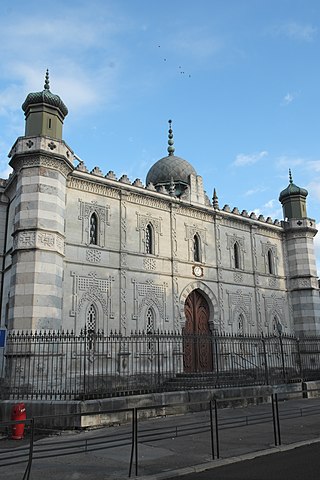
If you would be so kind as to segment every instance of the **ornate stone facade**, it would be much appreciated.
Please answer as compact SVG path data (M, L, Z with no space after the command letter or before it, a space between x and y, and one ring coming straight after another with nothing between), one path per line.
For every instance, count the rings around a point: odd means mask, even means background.
M43 328L80 330L88 325L88 315L94 315L96 328L128 334L132 331L145 329L148 317L156 330L182 330L185 323L185 302L192 291L197 290L208 303L210 330L240 334L258 334L272 332L275 320L285 334L320 333L320 307L313 244L315 221L302 216L281 222L226 206L220 209L216 193L212 204L203 190L203 180L188 163L173 155L172 136L169 155L160 160L150 183L145 187L139 178L132 182L125 174L118 180L112 170L106 174L97 166L89 172L83 161L76 159L72 151L59 136L49 136L40 129L38 133L18 138L10 153L10 163L14 171L6 181L1 181L0 223L8 228L0 230L0 248L5 261L2 276L1 323L3 327L18 329ZM298 196L303 205L305 190L297 188L283 191L280 199L289 209L292 193ZM35 131L38 127L31 114L27 117L28 131ZM163 163L170 174L170 178L163 179ZM50 115L45 109L43 115Z

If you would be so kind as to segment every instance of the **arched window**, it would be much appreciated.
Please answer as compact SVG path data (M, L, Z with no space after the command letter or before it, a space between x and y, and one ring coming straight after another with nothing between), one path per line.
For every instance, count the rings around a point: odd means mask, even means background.
M153 307L149 307L147 311L147 316L146 314L147 319L146 328L146 332L147 334L154 333L154 312L152 308Z
M88 309L87 314L86 325L87 331L92 331L90 332L96 331L96 323L97 317L95 305L91 304Z
M93 350L94 346L94 336L96 332L97 318L97 314L95 306L92 303L87 310L86 327L88 343L87 342L88 348L89 350Z
M194 262L201 262L200 245L200 239L198 235L199 234L195 234L193 240Z
M97 245L98 241L98 219L96 213L92 213L91 217L90 218L90 244L95 245Z
M149 335L153 334L154 332L154 312L152 308L150 306L147 311L146 318L147 319L146 326L146 334ZM148 342L147 346L149 351L153 349L153 344L152 342Z
M240 313L238 317L238 335L243 335L244 333L244 317L242 313Z
M235 242L234 245L234 268L239 269L240 267L240 251L238 242Z
M269 248L267 255L268 268L268 272L269 274L273 274L275 273L274 262L274 257L273 253Z
M274 316L273 321L273 334L277 336L282 334L282 330L283 328L281 323L277 317L278 316Z
M146 226L145 237L145 252L148 254L154 254L154 244L153 229L151 224L150 223Z

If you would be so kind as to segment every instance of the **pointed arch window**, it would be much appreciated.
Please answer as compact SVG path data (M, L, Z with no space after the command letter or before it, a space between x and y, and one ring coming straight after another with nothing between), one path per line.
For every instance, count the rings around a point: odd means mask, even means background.
M234 268L236 269L240 269L240 250L238 242L235 242L234 245L233 249L234 257Z
M92 303L87 310L86 323L86 327L88 343L87 342L88 350L93 350L94 346L94 339L96 331L97 319L97 313L96 308Z
M148 254L154 254L154 237L153 228L151 224L150 223L146 226L145 237L145 252Z
M153 307L149 307L147 311L147 313L146 318L147 316L146 330L147 334L155 333L154 332L154 312L152 308Z
M273 319L273 334L276 336L281 336L283 328L281 323L276 315L275 315Z
M151 308L153 307L149 307L147 311L146 318L146 333L147 335L151 335L154 333L155 319L154 310ZM152 342L148 342L147 345L148 350L151 351L153 350L153 344Z
M269 249L267 253L267 261L268 273L271 274L275 274L274 253L273 255L273 252Z
M93 212L90 218L90 244L93 245L97 245L98 243L98 220L97 216L95 212Z
M193 247L194 261L197 262L201 262L201 256L200 243L200 239L198 234L195 234L193 240Z
M244 316L241 312L238 317L238 335L244 335Z

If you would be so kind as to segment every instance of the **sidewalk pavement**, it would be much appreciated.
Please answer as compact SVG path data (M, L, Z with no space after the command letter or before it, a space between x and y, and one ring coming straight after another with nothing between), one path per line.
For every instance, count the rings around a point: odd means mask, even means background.
M210 416L208 411L143 420L139 421L138 432L139 439L137 456L138 460L137 473L141 480L157 480L176 477L246 459L320 441L320 398L292 400L279 403L279 412L281 439L281 445L275 446L274 428L271 404L233 408L218 409L220 459L217 459L217 441L214 430L213 440L215 460L212 457L212 449L210 423ZM56 479L87 480L118 480L128 478L131 454L131 424L89 430L63 432L41 438L36 437L30 480ZM23 463L5 467L3 458L9 454L18 462L23 451L27 452L29 437L20 441L3 438L0 442L0 476L9 480L22 480L28 456L21 457ZM135 477L136 469L134 453L131 477Z

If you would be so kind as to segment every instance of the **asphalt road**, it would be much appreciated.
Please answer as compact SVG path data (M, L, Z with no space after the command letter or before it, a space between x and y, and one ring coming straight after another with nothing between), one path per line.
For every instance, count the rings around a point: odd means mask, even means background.
M286 451L263 456L215 468L201 472L192 473L187 475L179 476L179 480L278 480L319 480L320 476L320 443L316 443L309 445L300 447ZM177 480L177 477L171 477L166 480Z

